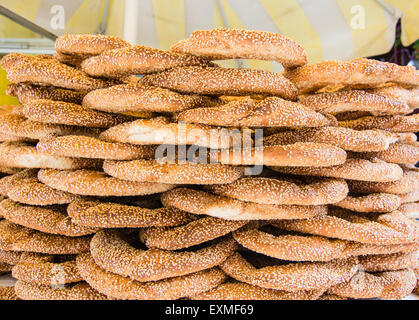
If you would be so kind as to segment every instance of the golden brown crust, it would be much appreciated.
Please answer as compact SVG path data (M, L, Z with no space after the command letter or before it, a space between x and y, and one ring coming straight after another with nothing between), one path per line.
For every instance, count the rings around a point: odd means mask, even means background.
M416 284L416 278L413 271L410 269L404 269L406 270L392 271L375 274L360 271L350 280L334 286L328 290L329 293L345 297L359 299L373 298L390 299L400 299L406 296L412 292Z
M257 268L252 265L243 257L239 253L235 253L220 265L221 269L230 276L240 281L270 289L291 291L308 290L326 290L331 286L345 281L349 281L353 275L357 272L359 266L357 258L350 258L346 260L336 260L329 262L299 262L280 265L276 265Z
M85 168L96 168L101 164L97 159L85 159L77 158L59 157L46 154L37 151L36 147L22 143L14 143L4 142L0 144L0 165L8 167L23 168L52 168L65 170Z
M397 115L393 116L371 117L363 117L353 120L343 121L339 121L339 126L350 128L357 130L378 129L386 130L394 132L415 132L419 131L419 114L416 114L408 116L403 116Z
M140 112L144 111L163 112L177 112L196 107L206 106L209 104L213 104L217 101L205 96L182 94L162 88L147 86L141 83L135 83L133 84L126 84L114 86L108 88L91 91L83 98L83 105L89 108L107 112Z
M224 283L213 289L191 297L192 300L317 300L323 292L323 290L295 291L288 291L269 289L256 286L241 282L235 282L233 283Z
M56 207L47 208L23 205L8 199L7 199L0 202L0 213L3 217L12 222L32 229L51 234L56 234L71 237L75 237L87 235L94 233L98 229L94 229L80 226L72 222L70 217L65 212L62 208Z
M296 183L283 179L277 179L261 177L243 177L230 184L223 184L204 187L211 192L220 195L234 198L240 200L264 204L305 205L321 205L339 202L347 196L348 190L347 184L344 180L330 179L324 179L308 184Z
M377 160L368 161L370 160L349 158L346 162L340 165L319 168L313 167L272 167L273 170L288 174L305 175L330 177L364 181L368 183L373 183L369 181L384 182L388 182L400 180L403 175L403 170L397 164L391 164Z
M196 245L221 237L247 224L249 221L232 221L211 217L205 217L192 221L184 225L170 228L151 228L140 230L140 238L148 248L157 248L167 250L177 250L190 247Z
M240 178L244 173L244 168L239 167L235 167L214 163L205 164L189 162L180 162L176 163L164 162L157 160L143 160L121 161L110 161L106 160L103 166L104 172L112 176L120 179L141 182L150 182L176 184L221 184L230 183Z
M158 280L185 275L214 267L226 260L237 248L237 244L232 238L227 238L193 251L185 251L179 252L156 249L143 250L132 247L128 242L124 241L120 234L116 231L108 230L102 230L95 234L90 245L90 252L96 264L108 271L119 275L126 276L141 282Z
M419 189L417 189L410 192L398 194L399 198L400 197L402 205L404 203L408 203L415 202L419 201Z
M161 200L163 205L176 208L199 215L203 214L228 220L252 220L295 219L307 219L319 215L323 215L327 213L327 206L305 206L283 205L268 205L242 201L223 196L215 195L202 191L185 188L177 188L170 191L163 193Z
M410 203L405 203L401 205L398 209L400 212L410 218L415 219L419 219L419 202L412 202Z
M150 194L163 192L171 189L175 186L167 184L150 183L144 182L144 183L128 181L106 176L103 172L87 170L76 170L70 171L45 169L39 171L38 176L39 180L52 188L80 195L93 196L134 196Z
M13 174L5 176L1 178L0 179L0 195L7 196L8 192L22 181L28 180L31 181L36 181L37 174L38 170L36 169L24 169L14 174Z
M69 237L58 235L47 234L21 226L15 224L6 220L2 220L0 223L0 249L8 251L18 251L33 252L51 254L76 254L87 251L89 249L90 237L86 236L82 237Z
M41 99L46 99L50 100L57 101L69 102L79 104L82 102L83 98L87 93L86 91L76 91L52 87L38 86L26 83L19 83L17 84L11 84L7 87L6 94L13 96L17 98L21 104L25 104L32 100Z
M53 135L48 135L41 139L36 146L38 151L49 155L58 156L81 158L106 159L113 160L126 160L146 158L153 158L156 150L156 146L144 146L110 142L103 141L94 137L74 135L59 136Z
M393 100L408 104L412 109L419 108L419 94L418 87L409 88L405 88L401 86L393 85L389 85L391 86L387 86L369 89L368 91L372 93L387 97Z
M292 68L301 66L307 63L307 58L303 48L295 42L282 34L262 31L220 28L209 30L197 30L192 33L189 38L180 41L171 47L172 51L192 54L213 60L236 59L252 59L269 60L279 62L286 68Z
M208 67L179 67L162 72L146 76L142 79L145 83L185 93L193 93L215 95L247 95L258 94L280 96L286 99L295 100L297 96L297 91L294 85L287 79L279 74L262 70L240 69L235 69Z
M293 70L288 71L286 75L297 87L301 93L311 92L327 86L352 86L373 87L390 82L398 84L412 86L419 85L419 73L414 67L408 66L401 66L391 63L371 59L361 58L357 58L349 61L341 61L331 60L303 66Z
M367 159L379 159L385 161L389 163L404 164L416 164L419 160L419 143L413 143L409 144L401 143L394 143L389 146L388 149L380 151L374 152L367 152L362 154L361 156Z
M0 262L5 263L12 265L16 265L20 261L22 253L20 252L9 251L1 250L0 248Z
M25 55L24 54L12 53L2 58L0 65L6 70L8 80L13 83L28 82L37 85L53 86L71 89L75 90L88 91L111 86L114 82L92 78L85 74L84 72L61 63L55 59Z
M19 299L16 294L14 288L14 286L11 286L7 287L0 287L0 300L19 300Z
M330 92L304 96L299 99L300 102L314 110L334 114L346 112L367 112L374 115L397 114L406 114L412 111L409 105L380 95L369 93L362 90L343 90L345 91Z
M184 111L177 115L177 120L192 123L200 123L209 125L233 127L286 127L290 128L311 127L317 127L330 124L330 121L324 116L301 104L276 97L269 97L262 100L256 100L249 98L233 101L217 106L196 108Z
M135 118L127 116L96 111L90 109L76 104L65 102L40 99L38 100L33 100L24 105L23 112L26 117L31 120L44 123L48 123L89 127L93 127L108 128L127 121L131 121Z
M368 195L360 196L348 196L340 202L333 204L336 206L353 211L358 212L390 212L395 210L399 208L401 203L400 197L396 195L388 193L373 193Z
M72 203L68 206L67 211L73 222L86 227L115 228L142 228L155 226L162 227L175 226L190 222L194 217L190 214L174 208L164 208L150 209L137 206L132 206L113 203L103 203L91 201L77 201Z
M410 268L414 269L414 268L418 267L418 252L412 252L410 253L379 254L367 255L359 257L359 261L365 271L370 272L374 272L393 271L405 269Z
M70 285L63 288L54 288L52 287L23 282L24 281L16 281L15 287L16 295L20 298L24 300L109 300L106 296L101 294L88 285L87 283L83 282L78 283L74 285Z
M99 77L119 77L129 75L153 73L180 66L207 66L212 64L208 60L191 55L166 51L140 45L136 45L103 52L99 55L86 59L80 64L83 71L92 76Z
M153 300L158 299L162 300L177 299L184 297L191 296L210 290L222 283L226 278L225 274L217 268L213 268L188 275L180 277L176 277L158 281L144 282L136 281L128 277L121 276L107 271L98 266L94 261L89 252L78 256L76 262L80 273L85 280L93 287L106 295L120 299L143 300Z

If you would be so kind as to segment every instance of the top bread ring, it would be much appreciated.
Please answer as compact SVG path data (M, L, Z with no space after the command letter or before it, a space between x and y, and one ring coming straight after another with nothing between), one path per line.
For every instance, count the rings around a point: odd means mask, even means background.
M331 60L303 66L293 70L288 71L286 75L297 87L301 93L312 92L324 87L337 85L365 87L373 87L390 82L410 86L414 86L419 85L419 73L414 67L408 66L400 66L396 64L370 59L362 58L357 58L349 61L341 61Z
M202 191L185 188L177 188L162 194L161 200L163 204L168 207L174 207L192 213L199 215L207 215L228 220L263 220L286 219L307 219L319 215L323 215L327 213L327 206L306 206L284 205L274 205L260 204L252 202L247 202L223 196L215 195Z
M25 104L32 100L41 99L46 99L56 101L60 101L73 103L80 104L87 92L83 91L76 91L52 87L48 87L32 85L27 83L19 83L17 84L11 84L7 87L6 94L17 98L21 104Z
M272 167L273 170L288 174L317 176L321 176L353 180L383 182L389 182L399 180L402 178L403 174L401 167L396 164L392 164L377 160L370 161L363 159L349 158L344 164L328 167Z
M146 76L141 80L145 83L186 93L193 93L215 95L248 95L257 94L279 96L291 100L295 100L297 96L297 91L293 83L281 75L276 73L262 70L238 69L207 67L180 67Z
M164 112L177 112L192 108L213 104L217 101L205 96L182 94L166 89L156 87L146 86L140 83L126 84L118 85L103 89L94 90L87 94L83 100L83 106L93 109L109 112L139 112L143 111Z
M33 100L24 105L23 110L22 109L24 115L31 120L46 123L92 127L108 128L124 122L134 120L133 117L118 114L108 113L92 110L86 107L71 103L41 99L39 100Z
M357 111L365 111L374 115L393 114L406 114L411 112L413 110L407 104L379 95L366 92L362 90L346 90L344 91L330 92L304 96L299 99L299 102L313 109L314 110L334 114Z
M368 130L358 131L347 128L337 127L323 127L321 128L313 128L290 131L279 132L269 136L264 139L264 145L281 145L292 144L298 142L310 142L325 143L338 146L345 150L360 152L379 151L387 150L391 144L396 142L398 138L397 134L390 133L383 130Z
M53 86L83 91L88 91L111 86L114 82L89 77L84 72L61 63L54 59L50 58L39 57L13 53L2 58L0 65L6 70L8 80L13 83L28 82L33 84L42 85Z
M142 145L155 144L180 145L194 145L216 149L221 148L230 148L237 144L241 144L242 140L250 140L251 138L238 130L230 130L226 128L220 128L203 125L193 124L186 124L170 122L168 118L162 117L147 119L139 119L132 122L124 123L109 129L101 133L100 138L106 141L136 144Z
M112 161L106 160L103 166L104 172L112 176L120 179L141 182L153 182L175 184L221 184L230 183L240 178L244 173L244 168L224 165L217 163L211 163L205 164L189 162L167 163L162 163L157 160L143 160L121 161Z
M285 100L278 97L269 97L259 101L248 98L230 102L221 106L197 108L184 111L177 115L177 120L180 121L195 123L200 123L209 125L233 127L286 127L290 128L311 127L317 127L330 124L330 121L324 116L298 103Z
M386 130L394 132L415 132L419 131L419 114L415 114L408 116L402 116L398 115L392 116L374 117L370 116L366 117L362 117L354 120L339 121L339 126L350 128L357 130L378 129Z
M380 87L376 88L368 89L368 92L387 97L393 100L408 104L412 109L419 108L419 88L415 87L410 89L395 85L388 86Z
M55 189L81 195L100 196L135 196L158 193L172 189L174 186L169 184L165 184L141 182L135 182L123 180L107 176L103 172L87 170L75 170L71 171L61 170L40 170L38 174L38 180Z
M282 179L276 179L260 177L243 177L229 184L223 184L211 186L207 186L206 190L219 195L230 197L240 200L264 204L289 205L320 205L336 203L342 200L347 196L348 190L348 186L344 180L326 179L314 182L306 185Z
M197 30L192 33L189 38L180 41L171 47L171 51L187 53L207 58L211 60L240 59L255 59L275 61L281 63L286 68L292 68L301 66L307 63L307 58L303 48L294 41L283 35L278 33L259 31L221 28L210 30Z
M207 60L193 55L160 50L154 48L138 45L103 51L100 55L94 56L85 60L80 64L83 71L92 76L99 77L118 77L137 74L139 75L157 72L181 66L203 66L214 65Z
M90 248L92 256L97 265L110 272L124 276L128 276L133 279L141 282L161 280L162 279L185 275L214 267L226 260L237 248L237 243L232 239L225 239L197 250L177 252L157 249L150 249L146 250L136 249L123 239L120 233L110 230L102 230L95 234L91 242Z
M120 38L112 36L99 34L92 35L80 34L67 34L57 38L55 42L55 49L57 52L69 55L96 55L100 54L105 51L124 47L131 46L131 44L124 40Z

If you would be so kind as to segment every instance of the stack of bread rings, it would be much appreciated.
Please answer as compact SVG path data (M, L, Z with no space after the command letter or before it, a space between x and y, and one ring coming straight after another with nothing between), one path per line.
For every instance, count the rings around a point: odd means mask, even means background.
M0 60L10 82L7 93L17 98L22 105L0 107L0 273L10 273L15 280L14 286L0 287L0 299L51 300L161 299L302 300L364 299L368 298L401 299L418 290L419 223L419 172L415 165L419 159L419 146L415 134L419 129L419 117L412 112L419 106L419 72L413 68L364 58L347 61L329 61L309 65L303 48L285 36L269 32L228 29L194 31L190 37L175 44L167 51L129 43L116 37L100 35L64 35L56 40L54 56L11 53ZM281 64L285 71L281 74L263 70L224 68L215 62L223 59L259 59Z

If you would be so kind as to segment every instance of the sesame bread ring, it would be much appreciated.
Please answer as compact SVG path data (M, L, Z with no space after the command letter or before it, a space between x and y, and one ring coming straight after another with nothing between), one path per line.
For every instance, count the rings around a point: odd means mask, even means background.
M400 66L396 64L370 59L361 58L357 58L349 61L341 61L331 60L303 66L293 70L289 70L286 75L297 87L301 93L305 93L315 91L321 88L339 85L340 86L375 87L389 82L403 85L412 86L419 85L419 73L414 67L408 66Z
M223 236L247 224L249 221L232 221L211 217L204 217L190 222L184 225L170 228L151 228L140 230L140 239L148 248L157 248L167 250L178 250L200 244Z
M63 157L52 156L44 153L38 152L34 146L21 143L14 143L4 142L0 144L0 165L18 168L52 168L65 170L85 168L96 168L100 166L100 161L93 159L87 159Z
M214 95L250 95L257 94L279 96L289 100L295 100L297 96L297 91L293 83L281 75L276 73L262 70L240 69L221 68L209 67L205 68L201 67L181 67L146 76L143 79L144 83L185 93L192 93Z
M130 144L116 143L103 141L93 137L70 135L64 136L48 135L40 140L36 146L38 151L49 155L58 156L81 158L106 159L115 160L127 160L145 158L154 158L156 147L148 145L144 146L139 145L135 146Z
M90 252L96 264L108 271L117 274L128 277L141 282L158 280L185 275L211 268L218 265L227 259L237 249L237 244L232 238L227 238L217 242L212 243L202 248L191 251L186 251L178 252L156 249L151 249L145 250L137 249L123 239L122 235L116 231L108 230L102 230L95 234L90 245Z
M419 87L409 88L405 88L401 86L393 85L389 86L380 87L376 88L368 89L368 93L369 92L383 96L387 97L393 100L408 104L412 109L419 108Z
M0 195L7 196L7 193L21 182L27 180L34 182L32 181L37 181L37 177L38 169L24 169L16 173L0 178Z
M0 248L0 262L9 264L11 265L15 265L19 262L21 258L22 252L9 251L1 250Z
M105 89L101 89L89 92L83 100L83 106L93 109L108 112L140 112L144 111L163 112L177 112L192 108L204 106L210 104L214 104L215 100L205 96L181 94L176 92L161 88L156 87L146 86L140 83L126 84L114 86Z
M405 194L419 189L419 172L414 170L404 170L402 178L396 181L388 182L382 182L360 181L347 181L349 186L350 191L356 193L373 193L380 192L398 194Z
M412 243L396 245L384 245L364 244L356 242L333 239L319 236L314 236L292 233L274 227L275 223L272 225L264 226L262 222L258 227L254 228L248 227L241 228L233 232L234 239L242 246L252 251L277 259L289 261L330 261L336 259L345 259L354 256L359 256L369 254L390 254L402 252L411 253L417 251L419 247L417 243Z
M359 261L365 271L370 272L374 272L393 271L411 268L415 269L418 265L418 252L414 252L412 253L401 253L377 255L367 255L359 257Z
M384 299L400 299L410 294L415 287L417 281L414 273L412 269L405 269L403 270L378 273L359 272L349 280L331 287L327 292L333 294L340 296L357 299L379 298Z
M84 282L78 282L80 283L66 285L64 288L47 286L30 283L18 280L15 285L15 290L16 294L20 299L27 300L98 300L109 300L106 296L101 294Z
M367 159L372 159L376 158L390 163L403 164L407 163L412 164L416 164L419 160L419 143L411 144L399 143L395 143L390 145L388 149L386 150L375 152L367 152L362 154L361 156Z
M125 205L113 203L103 203L91 201L75 201L68 206L67 211L73 222L85 227L114 228L142 228L155 226L160 227L176 226L190 222L194 217L190 214L174 208L161 208L151 209L138 206Z
M336 260L329 262L299 262L280 265L276 264L258 268L254 266L240 254L236 252L227 259L220 267L227 275L239 281L269 289L283 290L288 291L313 290L326 290L331 286L342 282L349 281L352 276L357 272L359 266L357 258L350 258L346 260Z
M57 101L38 99L40 100L33 100L24 105L23 112L26 117L30 120L45 123L91 127L95 127L108 128L127 121L131 121L135 118L123 115L99 112L82 106L71 103Z
M415 219L419 219L419 202L412 202L410 203L405 203L401 205L398 209L400 212L410 218Z
M42 99L46 99L56 101L60 101L80 104L87 92L85 91L76 91L65 89L58 88L54 87L50 87L38 86L26 83L20 83L16 84L11 84L7 87L6 94L17 98L21 104L25 104L32 100Z
M415 202L419 201L419 189L414 190L414 191L402 194L398 194L399 198L400 196L401 202L402 204L407 203Z
M334 114L346 112L351 112L355 111L368 112L374 115L395 114L406 114L411 112L412 110L408 104L393 100L384 96L379 95L366 92L362 90L346 90L342 91L330 92L304 96L299 99L299 102L314 110Z
M72 66L78 68L80 68L81 63L86 59L91 57L91 55L85 55L71 54L67 54L55 51L53 55L53 58L64 64Z
M344 121L339 121L339 126L344 127L351 128L356 130L379 129L386 130L394 132L419 132L419 114L412 114L414 115L404 116L398 115L392 116L372 117L372 116L357 118L359 119Z
M319 180L309 184L295 183L292 181L261 177L243 177L230 184L211 185L206 187L207 191L220 195L234 198L239 200L264 204L305 205L321 205L339 202L347 196L348 190L347 184L344 180L330 179Z
M192 300L317 300L322 294L324 290L292 291L288 291L269 289L256 286L241 282L234 282L232 283L224 283L213 289L191 297Z
M238 130L229 130L225 128L218 128L204 125L194 124L186 124L170 122L168 118L162 117L157 117L149 119L139 119L135 121L124 123L109 129L100 134L100 138L106 141L145 145L152 144L185 145L196 145L215 149L220 148L229 148L239 143L247 138L249 140L250 138L244 135Z
M264 139L264 145L286 145L298 142L307 142L324 143L337 146L345 150L360 152L378 151L387 150L392 144L398 140L398 135L392 133L380 130L367 130L359 131L341 127L321 127L323 128L304 129L293 131L284 131L269 136Z
M417 241L418 235L418 228L413 221L405 217L400 213L396 214L396 212L387 214L377 215L360 214L355 215L351 212L345 211L341 209L329 208L329 215L324 215L305 220L298 220L288 221L282 220L274 223L275 226L282 229L337 239L352 241L369 244L384 245L388 245L410 243Z
M373 193L368 195L360 196L348 196L341 201L334 204L336 206L353 211L358 212L374 212L381 213L390 212L395 210L399 208L401 203L400 197L396 195L388 193Z
M97 229L80 226L72 222L70 217L66 214L64 209L59 207L56 208L52 207L47 208L23 205L8 199L6 199L0 202L0 213L3 217L12 222L32 229L51 234L56 234L71 237L75 237L82 236L94 233Z
M319 215L325 215L327 212L327 206L305 206L283 205L272 205L241 201L228 197L216 195L201 191L185 188L177 188L170 191L163 193L161 200L163 204L168 207L174 207L194 214L211 216L228 220L260 220L289 219L307 219Z
M5 166L0 164L0 174L2 174L11 175L16 173L22 170L23 169L17 168L16 168Z
M305 167L316 170L316 167L328 167L345 163L347 156L346 152L341 148L327 144L306 142L297 142L297 143L286 145L276 145L237 150L233 149L226 149L219 151L214 151L218 156L219 162L223 164L234 165L258 165L292 167L298 166Z
M38 206L45 206L54 205L67 204L81 198L79 196L69 193L51 188L44 184L34 180L30 179L24 179L18 182L16 186L12 187L7 193L8 198L16 202L29 205Z
M292 40L282 34L262 31L245 30L237 29L218 28L211 30L197 30L192 33L189 38L180 41L171 47L171 51L187 53L207 58L211 60L240 59L256 59L274 61L280 63L286 68L292 68L301 66L307 63L307 57L302 47Z
M193 55L166 51L139 45L110 50L104 52L99 55L84 60L81 64L82 70L88 74L95 77L118 77L137 74L139 75L157 72L176 67L185 66L203 66L214 65L207 60Z
M409 133L397 133L399 143L416 144L417 140L417 137L415 133L407 132Z
M13 266L6 263L4 263L0 262L0 275L5 274L3 273L8 273L12 270Z
M290 128L309 127L317 127L330 124L329 119L309 108L299 103L288 101L278 97L268 97L262 100L256 100L249 98L233 101L217 106L196 108L184 111L177 115L177 120L192 123L200 123L209 125L233 127L286 127Z
M3 57L0 61L0 65L4 68L7 73L7 77L10 82L15 83L28 82L37 85L52 86L76 90L83 91L88 91L111 86L115 82L93 78L88 76L82 71L66 65L52 58L47 59L21 54L13 53Z
M23 260L13 267L12 272L12 276L17 279L25 282L48 286L79 282L83 280L79 274L76 265L75 258L55 256L42 256L39 254L31 254L21 258Z
M93 196L135 196L158 193L172 189L175 186L168 184L151 183L143 182L135 182L123 180L107 176L103 172L87 170L76 170L72 171L54 170L40 170L38 174L38 179L45 184L52 188L80 195Z
M14 286L5 286L7 287L0 286L0 300L6 301L7 300L11 301L14 300L19 300L19 299L15 293Z
M176 184L223 184L230 183L240 178L244 173L244 168L224 165L216 163L208 163L208 164L183 161L176 163L162 163L157 160L143 160L121 161L115 161L105 160L103 167L104 172L119 179L141 182L150 182Z
M371 184L371 181L382 182L388 182L400 180L403 175L403 171L400 166L382 161L378 160L367 160L363 159L349 158L344 164L328 167L322 167L318 168L314 167L272 167L273 170L288 174L318 176L348 179L353 180L367 181Z
M83 278L93 287L104 294L120 299L141 300L172 300L192 296L213 289L225 281L226 277L224 273L217 268L208 269L184 276L171 278L158 281L142 282L137 281L130 278L115 274L107 271L96 264L90 253L79 254L76 261L78 269Z
M18 251L33 252L51 254L76 254L88 251L91 238L87 236L81 237L70 237L45 233L18 225L6 220L2 220L0 223L0 249L8 251Z
M120 38L113 36L98 34L93 35L79 34L67 34L57 38L55 42L55 50L60 53L71 55L97 55L105 51L130 46L130 43Z
M56 124L43 123L30 120L21 115L15 114L6 114L8 115L0 114L0 132L12 136L34 140L38 140L49 134L67 135L69 134L78 135L97 136L101 131L97 128L78 127Z

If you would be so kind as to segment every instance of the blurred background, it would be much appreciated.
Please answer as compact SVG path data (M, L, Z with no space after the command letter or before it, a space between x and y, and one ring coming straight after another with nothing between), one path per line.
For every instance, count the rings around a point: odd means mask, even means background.
M12 52L21 52L31 54L52 54L54 50L54 40L57 36L68 33L98 33L119 36L133 43L167 49L175 42L186 37L195 29L209 29L219 27L240 28L278 32L284 34L300 43L307 52L310 63L328 59L338 59L345 60L357 57L371 57L404 65L417 65L419 45L419 0L210 0L4 0L0 0L0 56ZM282 67L274 62L252 61L226 61L222 65L229 66L258 68L280 72ZM4 71L0 69L0 104L11 104L18 103L13 98L5 96L4 92L7 82Z

